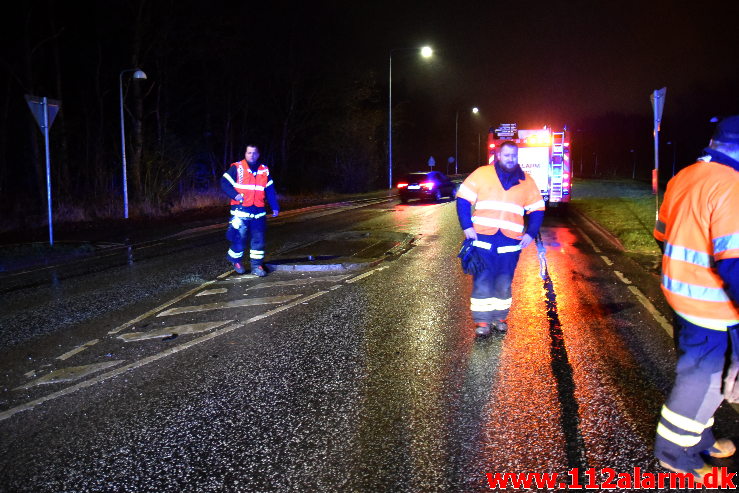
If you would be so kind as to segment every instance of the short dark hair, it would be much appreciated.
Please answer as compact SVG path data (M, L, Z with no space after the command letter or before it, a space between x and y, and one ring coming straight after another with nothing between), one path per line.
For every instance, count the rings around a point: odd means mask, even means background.
M257 145L253 144L247 144L245 147L245 152L248 147L252 147L256 149L258 150L256 151L259 151L259 147Z
M506 141L504 141L504 142L500 144L499 149L501 149L506 146L517 148L518 148L517 144L514 142L510 140Z

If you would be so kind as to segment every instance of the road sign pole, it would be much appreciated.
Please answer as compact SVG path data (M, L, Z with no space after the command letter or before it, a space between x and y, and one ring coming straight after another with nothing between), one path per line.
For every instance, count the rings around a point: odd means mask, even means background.
M666 87L661 88L663 89L653 91L650 97L653 109L654 117L654 133L655 165L653 171L652 181L653 191L656 197L656 211L655 216L658 220L659 208L659 134L661 121L664 107L666 91Z
M38 97L26 94L25 98L30 109L44 136L45 146L46 172L48 220L49 226L49 242L53 247L53 232L52 209L51 186L50 159L49 130L61 106L61 101L50 99L46 97Z
M45 143L46 165L47 200L49 235L49 240L50 246L53 246L53 232L52 209L51 184L50 161L49 136L49 118L47 97L43 97L43 126Z

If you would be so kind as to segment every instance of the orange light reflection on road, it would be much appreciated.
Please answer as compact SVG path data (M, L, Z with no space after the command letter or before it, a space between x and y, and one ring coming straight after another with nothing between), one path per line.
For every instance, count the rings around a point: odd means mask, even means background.
M498 472L549 471L567 471L556 384L551 371L549 326L543 296L542 280L539 274L539 262L533 245L522 252L513 285L513 306L508 318L510 329L504 340L497 386L492 396L486 426L486 441L483 452L489 467L486 471ZM536 454L532 453L528 446L536 441Z
M587 460L591 467L614 467L607 458L621 455L632 458L634 466L646 466L654 462L650 449L654 436L654 424L662 399L661 390L654 388L652 403L644 401L643 391L637 396L635 390L648 385L637 362L622 338L619 326L623 329L625 323L617 313L623 310L640 310L625 288L621 300L607 300L604 293L594 288L594 281L600 276L613 276L610 272L602 273L595 269L610 270L604 263L588 263L573 245L578 240L567 228L557 228L555 237L547 240L561 244L563 248L548 251L548 265L557 295L560 319L565 335L565 342L575 384L575 394L578 401L582 434L587 446ZM604 436L623 437L618 442L603 440Z

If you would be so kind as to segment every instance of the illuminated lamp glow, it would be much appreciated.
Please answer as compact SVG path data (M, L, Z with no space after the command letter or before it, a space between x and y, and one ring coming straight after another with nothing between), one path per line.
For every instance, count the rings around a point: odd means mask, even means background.
M489 146L490 149L493 149L497 146L493 143L492 142Z
M397 188L404 188L408 186L408 183L401 182L397 184Z
M421 183L420 185L428 190L432 190L433 189L435 184L432 182L423 182L425 183Z

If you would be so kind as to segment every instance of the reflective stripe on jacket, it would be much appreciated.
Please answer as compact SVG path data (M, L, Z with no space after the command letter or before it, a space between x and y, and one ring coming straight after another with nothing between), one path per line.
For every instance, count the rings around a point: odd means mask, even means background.
M525 179L507 190L503 188L493 165L486 165L478 168L461 184L456 196L466 200L475 206L472 219L474 229L478 234L493 235L499 230L509 238L520 239L524 231L524 215L534 211L544 211L545 205L537 186L529 175L525 173Z
M726 258L739 258L739 173L732 168L719 163L699 161L678 173L668 184L654 232L655 239L665 242L662 264L662 289L670 306L685 319L699 326L716 330L726 330L727 326L739 323L739 304L730 298L716 269L716 262Z
M238 162L232 163L231 168L235 167L236 181L228 172L223 175L231 184L237 192L243 195L243 203L232 199L230 205L240 205L246 207L250 206L265 207L265 189L272 184L267 166L260 164L256 173L252 173L246 161L243 160Z

